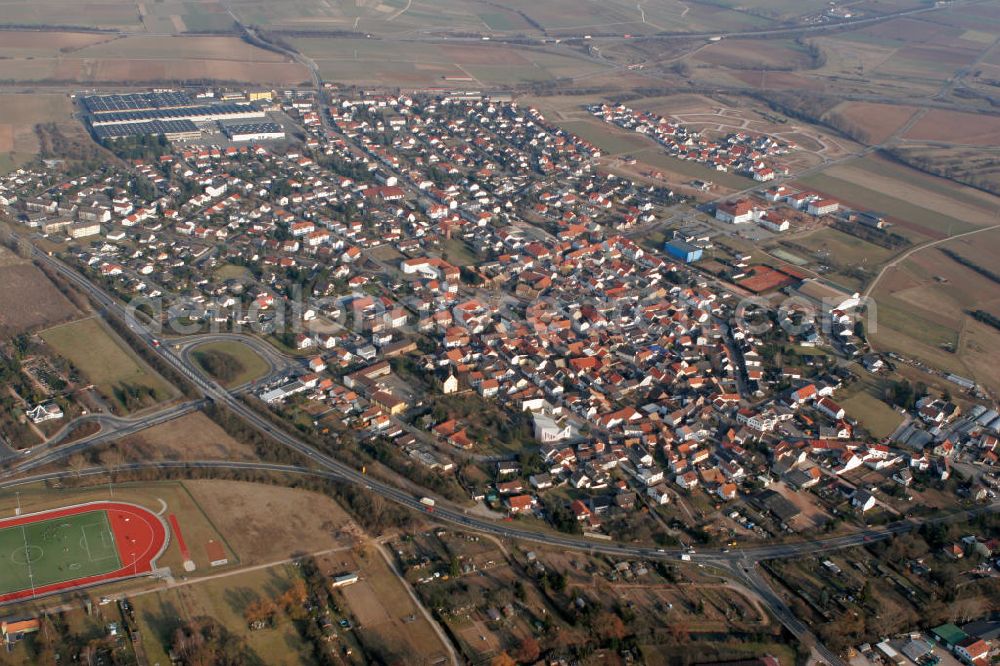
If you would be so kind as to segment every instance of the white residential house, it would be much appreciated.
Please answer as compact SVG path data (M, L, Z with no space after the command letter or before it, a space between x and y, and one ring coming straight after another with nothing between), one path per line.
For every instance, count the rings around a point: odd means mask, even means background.
M751 202L745 199L741 199L734 202L727 202L716 205L715 218L723 222L731 224L740 224L750 222L754 217L754 208Z
M52 420L57 420L63 418L64 414L59 405L53 402L39 404L27 412L28 417L36 424Z
M543 412L536 412L532 414L534 426L534 435L536 439L543 443L549 443L561 441L572 437L572 427L568 424L561 424L551 416Z
M647 487L659 485L663 480L664 474L662 469L650 467L641 467L636 470L635 477Z
M816 406L817 410L833 419L838 420L843 419L845 415L845 410L832 400L826 397L824 397L817 401Z
M757 219L758 224L763 227L774 232L783 232L789 230L789 223L787 219L774 211L767 211Z
M669 492L666 485L662 483L656 485L647 487L647 494L656 504L661 505L669 503L670 499Z
M857 489L851 498L852 506L859 509L864 513L870 510L876 506L876 501L874 497L864 489Z
M818 216L831 214L837 212L839 209L839 203L834 200L821 198L808 203L807 208L807 212L812 215Z

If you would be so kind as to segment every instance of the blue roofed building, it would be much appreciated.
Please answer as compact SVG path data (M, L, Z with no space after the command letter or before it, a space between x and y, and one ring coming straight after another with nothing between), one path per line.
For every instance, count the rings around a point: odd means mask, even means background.
M703 255L703 249L679 239L675 239L665 243L664 250L672 257L683 261L689 263L697 261L701 259Z

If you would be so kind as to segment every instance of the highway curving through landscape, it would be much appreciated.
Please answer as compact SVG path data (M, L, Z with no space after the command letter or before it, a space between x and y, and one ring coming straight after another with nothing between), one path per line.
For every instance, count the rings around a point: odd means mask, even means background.
M162 360L201 391L209 399L227 407L230 411L277 442L296 452L319 469L304 465L293 466L259 462L210 461L130 463L115 467L120 471L179 468L198 469L241 469L282 473L307 474L358 486L412 510L428 511L420 498L389 483L373 478L326 454L274 424L228 391L204 376L187 354L175 352L169 344L164 344L137 321L131 312L86 278L64 263L36 250L35 259L56 271L109 313L120 319ZM820 658L830 664L841 664L841 660L816 640L804 623L797 619L754 567L756 563L771 559L811 555L864 544L916 530L923 522L937 522L971 517L979 512L1000 510L998 503L927 520L906 520L841 536L790 543L779 543L734 550L715 550L685 555L695 564L714 567L735 576L760 595L781 622L802 642L813 647ZM485 519L449 503L438 500L431 518L475 531L555 547L614 556L677 561L685 551L677 548L660 549L521 528L510 522ZM65 457L95 443L85 439L25 460L4 475L23 473ZM83 474L78 470L71 472L54 472L0 482L1 488ZM151 425L151 420L175 418L170 409L144 420L140 420L116 431L116 436ZM191 409L193 403L185 403L172 409ZM106 468L97 468L88 474L108 473Z
M1000 501L923 520L908 520L840 536L727 550L712 549L701 552L692 552L679 548L660 548L607 541L519 527L514 523L489 520L471 514L466 510L439 503L428 514L428 507L412 494L391 486L385 486L389 492L383 493L375 487L386 485L365 476L364 487L408 508L427 514L428 518L504 538L587 552L655 560L678 561L679 555L689 553L690 562L720 567L727 570L750 569L749 565L769 560L800 556L811 556L835 550L859 546L914 531L922 525L953 522L972 518L980 514L1000 511ZM115 466L114 471L121 472L163 469L241 470L311 476L339 482L353 482L340 471L320 469L305 466L251 461L198 460L194 461L158 461L126 463ZM0 480L0 490L7 490L24 485L67 478L108 474L108 467L97 466L76 470L61 470Z
M771 587L756 566L759 562L788 557L809 556L886 539L918 529L920 525L948 522L971 518L980 513L1000 511L999 502L922 521L910 520L836 537L723 551L717 550L686 554L692 563L715 569L732 577L754 592L784 626L805 645L815 651L817 657L829 664L843 664L842 660L814 637L810 629L791 610L782 598ZM677 561L684 551L591 540L585 538L526 529L469 515L467 511L439 504L428 518L493 536L595 554L660 561ZM122 464L113 469L117 472L160 470L202 470L225 469L312 476L339 482L352 483L354 474L346 476L338 471L272 463L210 460L206 461L164 461ZM0 490L10 490L27 484L109 474L110 470L104 466L77 470L43 473L0 482ZM411 509L425 512L428 508L411 494L368 478L366 488Z
M170 345L178 352L184 363L197 370L197 364L192 353L201 345L221 342L242 344L248 347L267 363L269 368L267 375L257 379L229 389L231 393L243 393L256 387L280 380L304 368L305 359L285 354L258 337L242 333L219 332L190 335L178 338L165 338L162 343Z

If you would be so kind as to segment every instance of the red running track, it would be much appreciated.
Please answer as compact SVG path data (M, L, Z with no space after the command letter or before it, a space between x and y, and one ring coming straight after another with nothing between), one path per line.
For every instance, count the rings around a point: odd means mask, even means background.
M143 507L130 503L109 501L89 503L0 520L0 529L86 513L103 511L107 514L122 566L112 572L37 587L33 590L27 590L0 595L0 604L90 586L98 583L119 580L149 573L154 570L156 561L165 550L168 542L168 534L166 526L158 516Z
M190 553L183 536L178 520L174 514L169 514L168 519L169 523L177 541L183 560L188 561L192 559Z

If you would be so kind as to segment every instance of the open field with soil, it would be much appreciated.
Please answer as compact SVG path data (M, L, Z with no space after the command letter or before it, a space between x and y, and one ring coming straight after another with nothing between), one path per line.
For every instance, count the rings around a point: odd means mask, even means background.
M880 143L889 137L909 120L916 111L915 107L863 102L842 102L826 113L824 119L861 140L874 144Z
M977 225L916 204L905 198L888 193L879 188L874 188L825 173L801 179L792 184L803 189L814 190L836 199L845 205L856 210L873 211L883 214L888 222L894 225L893 231L908 237L916 242L929 239L938 239L975 229ZM864 177L856 173L847 172L841 169L837 173L855 180ZM907 188L896 192L905 197Z
M968 113L963 113L932 109L925 114L905 135L905 139L917 141L934 141L954 144L1000 146L1000 117Z
M433 664L448 653L431 625L410 596L404 584L390 568L374 545L366 544L354 552L337 553L317 558L320 569L330 575L356 571L360 577L360 582L339 589L339 594L358 623L356 629L363 644L381 645L389 654L406 655L405 662L416 664Z
M281 666L296 666L303 663L311 663L311 649L302 640L292 621L283 613L278 613L274 626L250 632L243 615L244 611L251 602L263 598L275 597L288 590L299 577L298 570L290 564L281 564L272 567L139 595L130 596L141 632L144 637L143 646L150 663L169 664L167 652L177 627L190 620L200 617L214 618L237 636L245 639L252 655L262 664Z
M90 0L86 2L75 2L71 0L10 0L3 3L3 22L10 25L69 26L82 26L107 29L125 29L142 27L135 5L114 0Z
M72 111L69 96L60 94L40 94L0 94L0 159L3 163L1 172L23 165L36 157L39 149L38 138L34 130L36 124L48 122L70 122Z
M975 57L975 52L957 52L950 48L906 47L898 50L875 69L875 74L881 77L901 79L918 83L926 82L930 84L941 83L950 78L956 69L969 65Z
M184 483L213 522L226 537L244 564L259 563L350 545L357 530L346 513L334 500L323 494L274 486L234 481L198 480Z
M749 40L729 39L710 44L696 53L690 60L720 67L739 69L797 69L806 68L812 63L806 49L791 40Z
M280 3L266 2L259 0L235 0L230 4L241 20L275 30L330 31L355 31L362 35L371 32L391 34L419 29L464 30L485 30L490 21L497 26L495 30L509 29L516 30L532 30L516 13L492 6L470 5L461 0L444 0L438 3L431 0L419 0L409 3L404 0L366 0L348 3L321 2L317 0L289 0Z
M143 362L98 318L90 318L48 329L40 334L46 342L54 351L68 360L105 396L113 399L124 407L123 403L115 397L117 391L127 386L151 390L153 399L158 402L168 399L177 392L165 380Z
M848 176L857 180L867 177L890 193L906 197L925 207L944 207L949 214L979 226L992 224L1000 198L982 191L950 180L925 173L884 157L871 155L847 163L843 166L863 171L864 175Z
M170 35L139 35L121 37L88 33L67 33L3 32L13 38L10 42L0 41L0 81L18 82L47 81L90 83L105 82L166 83L206 79L254 83L293 84L310 80L306 68L282 55L253 46L234 36ZM56 113L68 108L68 102L63 105L53 105L45 114ZM49 40L44 38L48 33L55 36Z
M0 338L6 338L71 320L80 315L76 307L58 290L43 272L30 263L22 262L6 249L0 249L0 257L5 256L13 261L6 264L0 264L0 285L4 285L0 292Z
M0 61L0 79L19 83L52 81L94 84L103 83L168 84L200 79L282 85L292 85L308 81L308 73L302 66L292 63L251 63L232 61L197 59L158 59L144 60L86 59L68 60Z
M8 30L2 32L2 40L0 40L0 55L6 58L52 56L60 53L69 54L84 48L111 41L118 37L114 34L82 32L29 30Z
M1000 312L1000 285L952 260L935 248L919 252L886 274L873 294L878 307L878 330L872 337L880 349L893 350L922 359L933 365L972 378L995 391L1000 389L1000 379L994 369L1000 364L1000 331L974 321L966 312L978 308ZM1000 232L990 231L944 245L962 255L974 260L1000 248Z
M195 412L131 435L119 441L118 445L128 460L142 461L163 460L253 460L257 458L251 447L232 438L218 425L202 413Z
M323 76L332 80L365 84L377 83L407 87L438 86L464 80L469 85L495 85L548 80L606 70L607 66L566 51L552 52L534 48L516 48L498 45L445 45L422 43L397 44L372 40L335 40L307 37L297 37L290 40L294 46L317 63Z
M256 63L275 62L290 62L286 56L254 46L236 37L189 35L180 36L138 35L119 38L80 48L74 52L74 57L92 58L127 59L133 58L148 59L174 59L180 57L188 59L224 60L242 61Z

